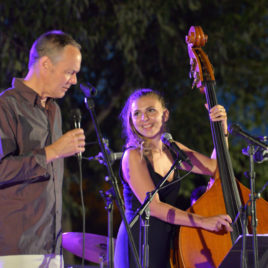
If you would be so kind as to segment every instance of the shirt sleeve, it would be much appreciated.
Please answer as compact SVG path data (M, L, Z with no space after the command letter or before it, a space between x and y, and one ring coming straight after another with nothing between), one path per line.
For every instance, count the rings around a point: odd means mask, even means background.
M49 177L49 173L47 171L46 157L44 148L37 148L33 150L25 151L21 155L21 149L18 144L18 139L20 136L19 132L23 131L23 127L17 119L13 112L12 108L4 103L4 101L0 101L0 188L13 184L22 183L26 181L34 179L38 177Z

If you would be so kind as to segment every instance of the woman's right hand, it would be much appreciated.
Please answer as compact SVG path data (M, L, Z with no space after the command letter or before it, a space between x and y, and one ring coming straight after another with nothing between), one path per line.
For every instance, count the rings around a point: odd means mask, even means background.
M222 215L213 216L207 217L203 217L201 220L201 227L207 230L217 232L223 230L230 232L234 230L232 229L231 225L232 221L229 215L224 214Z

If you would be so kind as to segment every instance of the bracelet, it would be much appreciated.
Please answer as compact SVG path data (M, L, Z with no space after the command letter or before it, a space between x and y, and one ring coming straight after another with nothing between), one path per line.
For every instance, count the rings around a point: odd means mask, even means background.
M225 132L224 135L225 137L229 137L229 133L228 130L226 134Z

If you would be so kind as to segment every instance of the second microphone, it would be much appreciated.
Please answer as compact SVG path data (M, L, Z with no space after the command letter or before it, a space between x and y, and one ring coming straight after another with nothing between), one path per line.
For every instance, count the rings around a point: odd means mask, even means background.
M185 162L192 167L193 167L193 165L190 160L186 153L182 150L179 147L173 139L171 134L169 133L163 133L161 137L162 142L167 146L176 154L178 158Z

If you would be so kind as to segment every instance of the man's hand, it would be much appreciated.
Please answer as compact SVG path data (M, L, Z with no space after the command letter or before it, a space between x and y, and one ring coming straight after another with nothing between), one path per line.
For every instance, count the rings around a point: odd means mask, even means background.
M62 136L56 141L50 145L46 147L45 148L47 163L48 163L56 159L63 158L74 155L75 154L81 152L81 153L85 151L85 137L83 129L74 129L69 131Z

